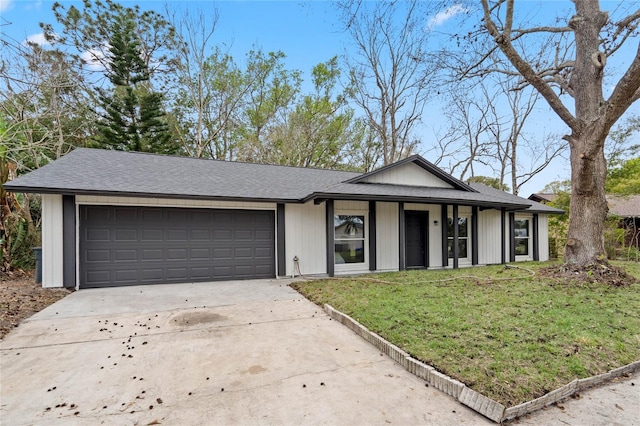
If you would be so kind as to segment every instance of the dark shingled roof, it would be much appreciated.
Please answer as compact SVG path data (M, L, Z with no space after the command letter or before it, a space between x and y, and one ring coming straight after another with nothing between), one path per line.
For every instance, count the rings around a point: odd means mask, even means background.
M560 214L564 214L563 210L553 207L528 199L523 198L497 189L480 183L469 183L473 188L490 197L496 199L496 201L513 202L517 201L529 206L524 211L535 213Z
M17 179L6 186L9 190L18 191L48 193L130 195L182 198L237 199L297 201L309 195L315 188L320 189L354 177L359 173L337 171L209 160L141 153L80 148L51 163Z
M109 195L172 198L186 198L281 202L305 202L310 200L339 199L418 202L425 203L452 203L547 213L562 213L556 209L479 184L461 184L458 189L397 185L374 183L355 183L362 174L351 172L199 159L117 151L79 148L60 159L6 184L5 189L18 192L89 195ZM409 161L426 161L417 156Z

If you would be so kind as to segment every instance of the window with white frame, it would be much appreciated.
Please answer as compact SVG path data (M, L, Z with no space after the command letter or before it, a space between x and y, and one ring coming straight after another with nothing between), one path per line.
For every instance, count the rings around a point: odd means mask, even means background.
M465 259L469 257L469 217L460 215L458 218L457 229L458 227L458 259ZM448 258L454 258L454 221L452 217L448 217L447 222L447 233L448 239L447 243L448 251Z
M364 264L366 260L365 251L366 244L365 215L351 214L336 214L334 217L334 236L335 258L335 264Z
M515 218L514 223L514 247L516 256L530 256L530 220L526 218Z

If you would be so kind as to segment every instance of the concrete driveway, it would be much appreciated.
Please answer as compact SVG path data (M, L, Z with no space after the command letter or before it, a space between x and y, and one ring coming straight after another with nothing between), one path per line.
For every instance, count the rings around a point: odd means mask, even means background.
M329 319L322 310L289 288L285 279L81 290L70 295L27 320L0 342L0 423L8 425L43 424L170 425L209 424L318 424L487 425L491 422L416 378L343 326ZM639 373L628 379L593 389L548 410L542 410L513 422L524 425L639 425L640 413Z
M112 424L116 425L181 424L431 424L436 425L493 424L486 419L413 376L341 325L333 321L319 308L288 287L285 280L207 283L83 290L74 293L30 318L1 342L0 417L2 424Z

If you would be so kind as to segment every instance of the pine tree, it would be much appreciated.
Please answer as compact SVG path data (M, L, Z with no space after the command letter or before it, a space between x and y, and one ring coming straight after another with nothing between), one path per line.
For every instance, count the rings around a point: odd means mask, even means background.
M151 88L149 68L142 55L141 45L137 33L135 16L131 8L119 11L110 24L112 34L109 50L109 66L106 71L107 77L113 87L109 90L98 88L100 104L103 110L102 119L99 123L98 145L117 150L153 152L168 154L175 154L179 152L179 146L172 138L162 106L164 96Z

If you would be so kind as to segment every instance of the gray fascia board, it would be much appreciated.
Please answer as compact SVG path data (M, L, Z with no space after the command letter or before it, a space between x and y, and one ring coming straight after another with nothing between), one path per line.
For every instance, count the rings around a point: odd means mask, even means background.
M455 204L469 206L476 206L496 208L504 207L508 210L519 211L525 211L528 205L503 202L479 201L475 201L459 199L443 198L434 197L430 198L413 197L409 196L379 195L351 194L345 194L325 193L316 192L304 198L302 201L306 202L320 198L321 199L346 200L369 201L396 202L421 203L432 204Z
M179 199L199 200L222 201L253 202L276 203L304 203L299 199L254 198L238 197L213 196L178 194L150 193L115 191L72 190L67 188L42 188L30 187L12 186L7 188L8 184L4 186L11 192L47 194L70 195L105 196L131 197L148 198Z

